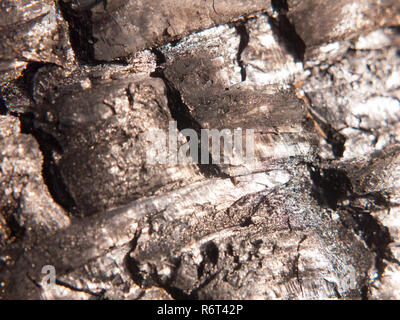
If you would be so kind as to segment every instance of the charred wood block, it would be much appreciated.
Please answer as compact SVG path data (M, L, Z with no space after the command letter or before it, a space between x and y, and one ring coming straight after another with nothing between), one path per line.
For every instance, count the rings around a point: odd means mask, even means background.
M399 20L399 7L397 1L388 0L383 3L375 0L323 2L308 0L299 0L287 1L287 10L276 6L272 7L269 1L221 1L208 0L201 3L185 0L164 2L144 1L140 2L124 0L114 1L83 1L64 0L64 10L72 28L74 41L80 45L78 51L84 50L86 58L98 60L114 60L121 57L125 57L136 51L182 38L189 33L236 20L242 16L263 11L268 13L276 34L280 37L283 44L300 60L311 57L312 49L326 43L356 36L360 33L386 25L396 25ZM280 14L273 14L272 8Z
M353 38L361 34L383 26L392 26L400 24L400 5L398 1L394 0L376 1L378 0L365 0L359 1L347 0L333 1L303 0L287 0L289 9L287 15L288 21L285 23L291 23L294 27L297 34L304 42L307 49L305 59L313 58L313 49L326 43Z
M0 246L19 241L24 238L32 241L39 233L49 234L53 233L57 230L68 226L70 221L65 211L54 202L44 182L42 175L42 156L38 145L34 138L30 135L20 133L19 125L19 120L10 116L0 116L0 188L1 192L0 207Z
M73 55L69 42L68 28L61 16L58 9L53 1L47 0L43 1L17 0L12 0L8 1L2 1L0 15L0 73L3 73L1 82L18 77L21 72L29 62L49 63L66 66L68 64L72 63Z
M154 144L147 135L153 130L161 130L168 135L170 121L173 120L168 109L165 88L162 80L134 74L117 79L90 84L90 75L86 79L90 85L84 89L72 85L51 104L42 104L39 110L38 126L57 139L61 151L55 150L55 158L63 181L74 202L77 212L85 216L112 207L118 206L143 196L169 190L182 184L190 183L200 177L197 173L197 167L193 165L170 164L160 161L154 164L148 158L148 151ZM167 141L160 140L160 144Z
M203 32L207 37L206 45L197 45L204 34L198 34L173 47L167 46L160 49L165 53L166 60L164 74L170 89L174 91L177 98L172 108L176 110L176 116L199 132L205 129L211 130L216 129L221 133L225 128L233 135L234 130L239 128L243 130L242 156L244 161L235 161L235 155L228 155L217 165L230 175L239 175L264 170L271 168L281 160L296 157L304 159L312 154L315 146L317 134L313 127L312 121L307 117L308 112L302 100L298 99L291 87L258 84L252 81L241 81L240 68L234 54L239 46L239 36L235 48L223 39L234 32L233 28L222 27L212 33L207 31ZM254 161L246 161L247 152L251 142L254 142ZM254 130L254 139L246 141L245 133L247 129ZM217 162L219 150L211 155L213 163ZM273 72L268 74L273 78ZM282 63L286 57L282 57Z
M228 208L212 214L198 215L197 225L192 225L188 216L173 222L165 223L162 214L153 217L150 224L162 229L162 233L152 233L145 231L138 238L134 250L130 253L128 261L134 271L134 281L144 287L161 286L170 292L175 299L186 298L210 299L214 298L241 299L304 299L317 297L321 299L358 296L357 289L365 281L366 273L372 262L372 256L341 222L328 219L306 204L310 199L302 195L301 200L291 186L281 186L278 190L255 193L242 197ZM173 235L178 240L173 242L167 240Z
M159 1L148 0L144 1L125 0L113 1L101 1L64 1L66 9L78 41L86 43L88 58L108 61L127 56L136 51L181 38L189 33L232 21L246 15L270 8L270 2L261 0L253 1L237 1L216 1L212 0L200 1L179 0Z

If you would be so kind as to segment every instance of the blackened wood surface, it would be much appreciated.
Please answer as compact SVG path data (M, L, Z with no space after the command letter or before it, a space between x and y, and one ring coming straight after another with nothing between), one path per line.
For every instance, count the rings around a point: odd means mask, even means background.
M0 146L0 292L1 298L145 299L399 299L399 188L400 99L398 1L271 1L195 1L168 1L169 6L158 5L161 1L103 1L87 0L54 2L20 1L3 1L0 16L1 55ZM151 128L166 129L171 119L177 123L181 143L188 142L183 130L251 128L256 130L256 165L182 164L147 165L144 154L150 146L142 134ZM57 282L47 287L42 269L47 264L55 267Z

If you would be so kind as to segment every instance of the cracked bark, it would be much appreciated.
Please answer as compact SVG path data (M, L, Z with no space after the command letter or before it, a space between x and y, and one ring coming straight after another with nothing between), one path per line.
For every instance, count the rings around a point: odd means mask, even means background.
M188 1L171 1L170 6L159 6L153 1L47 1L43 8L34 0L17 7L9 1L0 15L0 36L6 43L16 38L12 46L1 46L0 161L0 293L3 298L140 299L392 299L399 298L399 230L396 223L399 213L399 73L399 7L397 1L349 0L326 2L313 0L233 2L207 1L202 5ZM187 142L182 129L256 128L255 165L151 165L144 160L149 144L144 135L148 129L167 129L169 120L177 121L178 146ZM41 268L49 263L57 269L56 286L44 286Z

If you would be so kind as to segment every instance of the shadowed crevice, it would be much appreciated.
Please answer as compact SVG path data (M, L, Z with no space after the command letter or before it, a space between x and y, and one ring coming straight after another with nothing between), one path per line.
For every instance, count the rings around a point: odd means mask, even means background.
M58 4L63 17L67 22L68 24L71 46L75 53L76 58L84 62L94 62L94 51L93 44L96 40L93 36L93 26L91 20L91 12L90 10L91 6L77 13L71 7L72 3L62 1L58 1ZM95 5L101 1L96 1Z
M2 96L0 96L0 115L6 115L8 111L8 110Z
M247 76L246 71L246 67L241 57L242 54L248 45L249 41L249 33L246 27L246 21L242 21L244 22L240 22L235 26L237 34L240 36L240 41L238 50L237 55L237 62L241 70L241 80L242 82L246 80Z
M48 190L54 201L64 208L68 212L75 215L78 214L75 202L68 189L64 181L59 168L56 163L53 153L56 152L62 155L63 151L56 138L40 129L35 126L35 116L31 113L24 114L19 115L21 126L21 133L30 134L35 138L39 145L39 148L43 156L42 175L44 182L47 186Z
M294 24L292 24L287 16L287 12L289 11L289 7L286 0L272 0L271 5L274 10L277 14L277 17L275 17L268 15L267 16L273 32L278 41L293 57L297 62L303 62L305 57L306 46L304 41L296 31Z
M196 132L198 136L201 136L201 132L202 126L192 117L186 104L184 103L180 93L175 87L172 82L167 79L162 68L159 66L166 62L165 56L158 49L154 49L151 51L155 54L158 66L156 70L151 76L162 79L163 80L167 90L168 107L172 117L177 123L177 127L179 131L186 129L192 129ZM209 151L209 164L203 164L198 160L198 166L201 173L208 178L230 178L229 175L221 171L220 167L213 163L211 154ZM203 151L199 142L198 149L199 160Z

